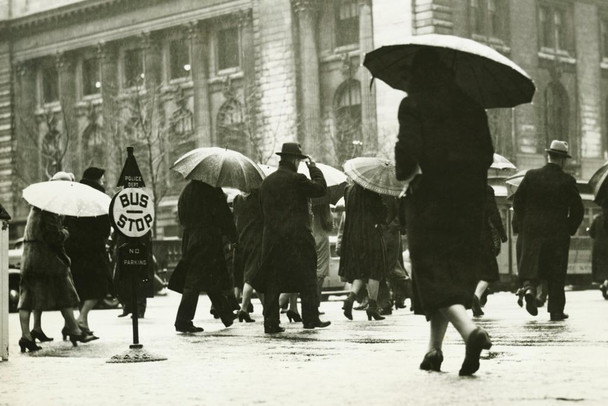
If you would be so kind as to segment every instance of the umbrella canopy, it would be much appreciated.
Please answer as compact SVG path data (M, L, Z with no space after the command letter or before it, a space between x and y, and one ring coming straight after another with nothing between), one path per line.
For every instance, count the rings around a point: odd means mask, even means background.
M505 180L505 184L507 185L508 197L510 197L514 194L521 183L527 171L528 170L523 170L509 177Z
M189 180L196 180L204 182L216 187L230 187L248 192L254 189L259 188L265 176L261 168L253 161L239 152L228 149L213 147L205 147L192 150L181 157L172 165L171 169L179 173Z
M316 166L320 169L324 176L328 189L326 197L322 198L313 199L313 203L328 203L335 204L343 195L347 180L347 176L341 171L328 165L320 163L316 163ZM277 168L272 166L260 164L259 166L265 174L267 176L277 170ZM310 174L307 165L303 162L301 162L298 168L298 173L304 174L306 176L310 179Z
M603 201L605 201L608 196L607 186L603 186L608 176L608 162L606 162L592 175L588 182L592 190L592 192L595 198L595 202L599 204Z
M399 197L408 183L396 180L395 165L392 161L375 157L357 157L349 160L345 162L344 167L346 175L362 187L377 193Z
M48 181L33 184L27 187L23 191L23 197L29 204L43 210L57 214L78 217L94 217L108 214L111 198L107 195L89 186L77 182L65 181Z
M493 158L493 162L490 167L488 171L488 178L504 178L513 174L513 172L517 169L515 165L503 156L496 153L494 153Z
M436 34L411 36L404 44L384 46L366 54L363 65L372 73L373 77L379 78L390 86L396 89L407 91L407 85L404 79L404 74L410 69L414 57L419 50L431 47L437 50L439 57L445 66L453 72L455 82L461 89L485 108L513 107L525 103L531 102L535 89L533 82L527 73L516 64L492 48L472 40L455 36Z

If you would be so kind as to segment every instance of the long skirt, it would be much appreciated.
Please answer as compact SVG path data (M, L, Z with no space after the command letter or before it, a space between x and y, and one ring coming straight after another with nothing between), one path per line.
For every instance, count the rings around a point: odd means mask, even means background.
M20 283L20 297L18 305L19 310L27 310L31 311L35 310L42 311L58 310L66 308L78 308L80 300L75 288L70 271L66 269L66 272L60 274L52 275L37 273L29 273L22 275Z

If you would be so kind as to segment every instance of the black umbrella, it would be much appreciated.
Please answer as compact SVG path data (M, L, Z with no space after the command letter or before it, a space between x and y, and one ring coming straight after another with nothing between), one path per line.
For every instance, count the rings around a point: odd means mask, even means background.
M527 73L516 64L490 47L469 39L449 35L429 34L410 37L405 43L398 45L384 46L366 54L363 65L372 73L373 77L380 79L395 89L407 91L407 85L404 78L411 67L413 59L417 52L425 48L432 48L436 50L440 59L445 66L452 70L455 82L461 89L485 108L509 108L525 103L531 102L535 89L534 83Z

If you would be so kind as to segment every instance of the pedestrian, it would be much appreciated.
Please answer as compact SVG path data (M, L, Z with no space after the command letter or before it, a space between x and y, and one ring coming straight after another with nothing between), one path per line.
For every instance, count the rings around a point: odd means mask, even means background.
M513 208L519 222L518 227L522 241L518 267L519 279L523 289L526 309L530 314L536 316L538 313L536 297L539 280L546 279L548 288L548 311L553 322L568 318L564 311L566 301L564 287L568 264L570 236L575 234L584 216L584 207L574 178L563 171L566 161L570 157L567 143L559 140L553 140L547 152L548 163L540 169L528 170L514 195Z
M588 231L590 236L593 240L592 253L592 272L593 280L598 283L604 299L608 300L608 202L603 202L601 212L595 216Z
M215 187L200 181L192 180L181 193L178 202L178 217L183 228L182 249L182 256L175 269L169 284L170 288L181 290L182 296L174 325L177 332L194 333L204 331L202 327L195 326L193 322L200 292L205 291L224 325L229 328L235 317L223 291L232 287L225 258L223 236L233 243L237 240L236 230L226 196L220 187Z
M66 217L65 225L69 233L69 237L65 244L67 254L71 260L71 269L75 286L81 301L80 313L77 321L81 329L88 334L92 334L89 326L88 315L100 299L104 298L110 291L110 268L108 255L106 249L106 243L110 235L111 229L109 214L96 217ZM84 172L80 183L87 185L105 194L104 181L105 170L97 167L89 167Z
M235 275L235 280L242 285L242 297L240 309L237 314L239 322L255 322L249 315L254 310L251 301L254 290L250 282L252 276L256 271L260 264L263 230L263 221L261 207L259 197L259 189L255 189L249 193L240 194L235 197L233 203L233 212L236 229L238 236L238 242L235 249L234 263Z
M260 198L264 223L261 267L252 280L252 285L264 294L264 332L270 334L283 332L285 328L279 327L279 297L281 292L292 293L299 292L301 297L303 328L328 327L329 321L324 322L319 319L316 297L316 269L317 259L314 239L311 228L311 198L323 196L326 192L326 183L323 175L311 158L303 154L299 143L288 142L283 144L281 152L276 153L281 157L278 170L264 179L260 189ZM311 179L296 172L301 160L306 160Z
M68 236L68 232L63 226L63 216L42 210L32 205L26 224L24 234L24 247L22 259L19 301L18 305L20 324L22 335L19 341L21 352L34 351L41 349L35 342L36 338L45 340L46 336L42 331L30 331L30 316L33 311L39 312L53 310L60 310L67 326L63 331L64 339L68 337L75 347L78 342L88 342L94 339L92 335L87 334L81 330L74 316L74 308L78 307L80 300L75 288L70 270L70 260L65 251L64 243ZM70 181L69 177L56 176L50 181Z
M334 228L333 219L330 207L328 203L318 202L313 201L312 210L313 217L312 230L315 241L317 256L317 306L319 309L321 302L323 285L326 278L329 274L331 256L330 251L329 235Z
M474 324L466 311L471 305L480 263L480 240L484 214L485 192L488 168L493 161L493 148L485 109L457 87L448 68L444 66L433 49L425 48L417 52L410 69L408 96L401 102L398 113L399 125L398 140L395 147L396 175L399 180L411 180L405 197L406 224L410 257L412 266L413 303L415 314L424 314L430 323L430 338L428 351L419 367L424 370L439 371L443 360L442 346L448 323L454 326L466 344L466 354L459 375L470 375L478 370L480 353L492 345L487 332ZM422 173L413 177L419 167Z
M344 316L350 320L354 319L352 313L354 301L363 288L367 287L369 299L366 313L369 320L381 320L385 318L379 312L378 297L380 282L385 276L386 270L386 255L382 227L385 223L387 212L379 194L365 188L355 183L345 188L345 217L344 230L341 241L341 252L339 268L339 275L351 284L351 290L344 301L343 308Z
M473 316L478 317L484 315L482 308L481 300L490 284L499 280L499 273L498 264L496 258L499 254L501 250L501 244L507 241L507 237L497 205L493 188L487 184L486 189L485 216L482 231L481 245L482 243L481 257L480 278L474 291L472 306Z

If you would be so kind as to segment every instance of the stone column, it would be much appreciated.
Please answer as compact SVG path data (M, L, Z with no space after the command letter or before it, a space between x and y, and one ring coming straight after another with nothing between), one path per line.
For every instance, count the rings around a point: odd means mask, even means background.
M141 35L141 40L144 57L145 88L149 91L155 92L158 97L159 95L159 88L162 80L161 76L162 72L162 51L160 45L160 41L156 33L144 32Z
M75 63L73 56L59 52L56 56L55 61L58 74L59 94L61 113L59 113L60 120L63 124L62 132L64 136L64 142L68 144L62 145L62 149L67 148L67 151L58 170L62 170L72 172L77 176L81 173L82 157L82 151L76 111L76 103L77 99L75 78L76 74Z
M254 140L249 143L249 156L259 162L258 151L261 146L261 140L258 140L257 119L258 104L255 77L254 35L252 21L252 16L250 12L245 12L238 15L238 23L241 34L242 42L241 51L241 63L244 74L244 109L246 130Z
M359 79L361 86L361 98L362 120L361 127L363 140L363 155L375 155L378 149L378 140L375 95L375 88L370 87L371 76L368 70L364 66L359 66ZM360 55L360 62L362 63L366 53L374 50L373 33L373 25L371 4L371 0L360 0L359 23Z
M190 44L191 66L192 70L193 90L194 125L196 130L195 141L198 147L213 146L214 140L212 126L208 81L209 64L208 57L208 34L205 27L200 22L196 21L188 24L188 35Z
M300 79L299 88L300 98L298 123L299 131L299 139L304 152L322 159L326 158L330 151L320 151L318 147L321 129L320 87L319 74L319 63L316 36L317 28L317 13L320 3L316 0L292 0L292 4L297 16L299 57Z
M126 157L126 153L121 135L123 126L121 120L117 102L119 92L118 61L118 50L116 44L111 43L109 44L102 42L98 44L97 52L100 61L102 106L102 121L106 150L105 161L106 175L106 184L111 187L115 186Z

